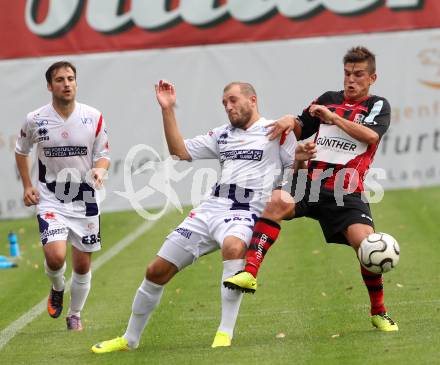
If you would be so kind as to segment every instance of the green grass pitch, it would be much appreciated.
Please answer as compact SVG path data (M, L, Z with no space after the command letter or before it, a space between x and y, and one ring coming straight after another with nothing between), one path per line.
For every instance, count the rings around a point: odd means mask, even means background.
M99 355L92 354L89 349L94 343L123 334L130 314L133 296L143 277L146 265L155 255L164 238L186 216L175 212L168 214L123 251L93 273L92 289L82 317L85 330L81 333L68 333L65 328L65 313L55 321L44 312L16 334L0 352L0 363L5 365L68 364L155 364L350 364L437 364L440 345L440 227L440 187L415 190L388 191L382 202L372 206L377 230L395 235L401 247L401 260L397 268L384 276L386 305L392 318L398 322L400 329L398 333L382 333L372 328L369 318L368 294L363 284L353 250L345 246L325 244L318 223L307 219L284 223L280 238L268 255L259 275L259 287L256 295L245 295L241 308L232 348L210 349L220 316L220 295L221 259L218 252L201 258L198 262L177 275L167 286L160 305L153 315L136 351ZM17 269L0 270L0 332L48 295L49 283L43 272L43 257L39 243L36 220L31 219L0 222L0 255L8 255L7 234L11 229L19 233L22 255ZM144 222L133 211L102 215L103 250L97 257ZM66 273L70 276L71 267L69 263Z

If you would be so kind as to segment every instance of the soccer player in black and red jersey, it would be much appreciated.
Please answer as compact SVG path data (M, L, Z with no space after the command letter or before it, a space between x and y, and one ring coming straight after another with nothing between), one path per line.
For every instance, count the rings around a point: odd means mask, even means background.
M375 154L380 141L390 124L390 105L385 98L369 94L369 90L377 78L374 54L364 47L355 47L348 50L343 59L344 69L344 91L327 91L319 97L297 117L287 115L274 123L271 133L273 139L281 133L294 132L299 140L306 139L316 133L317 157L309 161L305 185L299 192L301 183L294 180L290 194L283 190L275 190L263 213L255 225L250 246L247 252L245 270L224 281L226 287L254 293L257 286L256 276L266 253L278 237L281 221L305 216L318 220L327 243L340 243L349 245L357 252L362 241L370 234L374 232L374 225L369 206L363 196L363 181ZM398 326L387 314L384 304L383 275L370 272L361 266L361 273L369 294L371 305L371 319L374 326L383 331L398 331ZM301 193L305 193L302 199L295 199L295 194Z

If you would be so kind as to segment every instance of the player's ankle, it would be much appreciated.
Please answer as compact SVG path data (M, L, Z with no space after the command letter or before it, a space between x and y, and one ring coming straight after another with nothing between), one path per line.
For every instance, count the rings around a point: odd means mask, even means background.
M256 278L257 277L258 269L256 266L250 263L246 263L245 268L244 270L252 275Z

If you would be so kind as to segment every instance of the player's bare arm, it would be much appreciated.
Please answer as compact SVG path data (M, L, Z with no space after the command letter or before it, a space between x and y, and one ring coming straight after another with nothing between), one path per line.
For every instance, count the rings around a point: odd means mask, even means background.
M156 97L158 102L161 107L163 120L164 130L169 152L172 156L176 156L181 160L191 161L191 157L186 149L183 138L177 126L177 122L175 114L176 94L175 88L173 84L164 80L160 80L158 84L155 85Z
M357 123L354 123L346 119L341 117L335 113L331 111L325 106L315 104L310 107L310 114L315 117L318 117L323 123L335 125L337 126L349 135L354 138L361 142L369 144L373 144L378 142L379 136L376 132L369 128L364 126Z
M292 115L288 114L280 118L274 122L268 125L269 130L268 133L269 139L272 140L276 139L284 133L289 133L293 131L297 139L301 136L301 132L302 128L296 117Z
M110 161L106 158L99 158L95 163L93 168L92 169L92 175L94 183L96 189L101 189L103 185L103 181L106 177L108 174L108 170L110 165Z
M17 153L15 154L17 167L22 180L23 188L23 201L26 206L30 206L35 205L39 203L39 193L37 189L33 187L29 172L29 160L28 156L22 155Z

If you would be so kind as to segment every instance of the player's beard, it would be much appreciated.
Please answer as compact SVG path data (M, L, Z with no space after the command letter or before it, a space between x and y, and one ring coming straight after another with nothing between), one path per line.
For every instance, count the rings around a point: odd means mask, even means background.
M230 122L233 127L237 128L244 129L249 122L252 116L252 110L251 108L247 108L243 106L237 112L238 115L234 118L233 117L229 117Z

